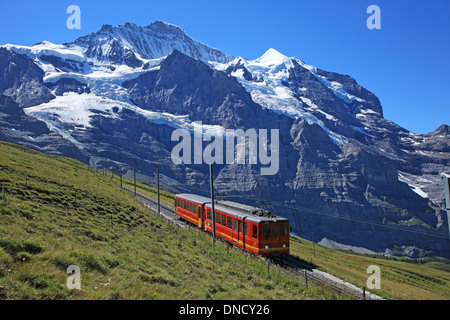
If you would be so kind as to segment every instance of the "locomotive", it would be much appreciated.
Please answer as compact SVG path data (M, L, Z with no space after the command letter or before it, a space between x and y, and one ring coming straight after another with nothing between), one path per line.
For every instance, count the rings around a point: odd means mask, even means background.
M175 214L188 221L209 233L213 233L213 214L215 219L215 235L241 248L254 254L264 256L281 255L285 255L289 254L289 232L290 228L288 219L274 215L267 211L262 209L229 201L214 201L214 213L213 213L211 199L200 195L184 193L175 195Z

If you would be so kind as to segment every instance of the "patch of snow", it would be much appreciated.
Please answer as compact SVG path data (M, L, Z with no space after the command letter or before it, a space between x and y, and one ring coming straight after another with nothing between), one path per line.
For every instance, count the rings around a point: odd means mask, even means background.
M346 91L341 83L334 81L329 81L325 76L321 76L314 73L315 76L327 87L339 98L350 104L351 103L355 100L359 102L365 102L365 100L350 94Z
M349 126L351 127L355 130L365 135L370 137L374 137L375 136L368 134L370 133L365 132L364 128L359 127L351 125Z
M200 125L199 123L191 121L188 115L176 115L165 112L159 112L147 110L138 107L129 102L116 100L89 93L79 94L70 92L57 97L49 102L23 109L26 114L45 122L49 129L59 133L65 138L71 141L83 150L84 146L73 137L71 128L74 127L78 130L84 130L92 127L91 123L92 117L100 114L103 117L116 118L123 109L127 109L142 116L152 123L168 125L176 129L185 129L191 132L202 132L204 137L209 137L225 134L225 128L218 125ZM113 108L118 108L114 112Z
M432 181L418 176L399 171L398 173L398 177L399 181L403 182L409 185L409 186L412 190L423 198L429 199L429 195L421 189L423 188L428 184L433 183Z
M33 60L38 57L45 55L55 56L67 60L72 60L80 62L86 61L86 58L83 52L78 49L74 48L70 49L63 45L54 44L48 41L44 41L30 47L28 46L21 46L17 45L7 44L3 46L9 50L17 53L27 55Z

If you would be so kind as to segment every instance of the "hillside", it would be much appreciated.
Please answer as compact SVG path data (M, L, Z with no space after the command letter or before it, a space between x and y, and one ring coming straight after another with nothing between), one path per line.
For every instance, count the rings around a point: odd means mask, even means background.
M107 176L89 170L88 166L75 160L58 156L46 155L15 145L1 142L0 147L0 180L5 182L5 199L0 205L0 299L180 299L184 300L209 299L335 299L333 293L313 288L308 289L301 283L277 274L268 275L265 263L234 250L228 250L221 242L213 246L210 238L193 230L179 229L158 219L146 210L129 194L121 190L117 183ZM68 290L66 283L69 276L66 272L69 265L79 265L81 273L81 290Z
M5 199L0 205L0 299L171 299L180 300L217 299L267 299L288 300L349 298L339 297L325 289L307 288L300 282L273 272L268 276L265 262L227 248L220 242L213 246L210 237L195 231L180 229L161 221L142 207L132 196L119 188L119 177L94 172L86 165L68 158L42 154L16 145L0 142L0 182L5 181ZM291 254L319 268L362 288L367 279L366 268L370 265L379 265L382 273L382 288L373 292L387 299L450 299L450 268L444 261L425 261L421 264L360 255L326 248L292 235ZM66 270L69 265L80 266L82 290L67 290L66 283L68 276ZM153 188L138 182L138 192L155 197ZM172 204L173 194L161 191L161 201ZM124 178L123 184L132 187L132 181Z

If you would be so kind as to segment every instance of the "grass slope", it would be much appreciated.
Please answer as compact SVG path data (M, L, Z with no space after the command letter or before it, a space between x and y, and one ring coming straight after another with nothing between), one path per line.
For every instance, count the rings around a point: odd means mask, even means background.
M333 293L322 289L308 288L298 281L274 272L268 274L265 262L253 258L237 250L229 250L221 243L212 244L211 238L194 230L183 230L161 221L145 209L128 193L119 188L116 179L89 171L88 166L72 159L57 156L45 155L10 143L0 143L0 183L5 182L5 199L0 204L0 299L268 299L335 299ZM81 290L69 290L66 285L69 275L65 272L70 265L79 266L81 273ZM170 195L164 194L164 200L170 202Z

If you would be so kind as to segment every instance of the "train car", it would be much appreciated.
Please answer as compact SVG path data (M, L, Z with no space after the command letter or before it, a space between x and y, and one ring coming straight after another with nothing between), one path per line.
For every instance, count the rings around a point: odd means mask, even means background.
M285 218L271 214L261 209L229 201L216 201L214 205L215 232L216 236L257 255L267 256L281 254L289 254L289 221ZM175 197L175 213L184 219L211 233L213 232L213 218L211 200L212 199L194 194L177 194Z
M211 199L201 196L193 194L176 194L175 197L175 213L184 219L196 225L200 228L205 229L205 206L207 203L211 203Z

